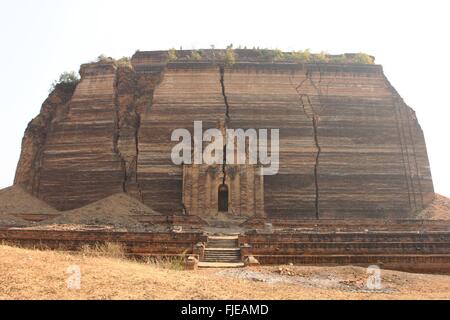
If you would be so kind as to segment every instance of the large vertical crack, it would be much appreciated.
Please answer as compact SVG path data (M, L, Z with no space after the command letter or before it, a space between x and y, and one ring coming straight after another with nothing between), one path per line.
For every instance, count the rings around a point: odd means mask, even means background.
M222 95L224 99L225 107L225 131L228 127L228 126L230 119L230 115L229 111L230 109L228 101L228 98L226 94L225 83L225 70L224 66L220 66L220 80L222 92ZM226 159L227 143L226 141L224 144L223 158L222 171L223 176L223 180L222 184L225 185L227 176L226 167L227 157Z
M122 190L125 194L127 188L126 188L128 177L127 171L126 162L120 151L119 145L120 135L120 119L119 96L118 91L119 75L116 69L114 84L114 123L113 146L113 151L119 159L121 168L123 174L122 185Z
M226 123L227 125L230 119L229 107L228 98L226 94L225 83L225 69L222 65L220 68L220 76L221 78L220 83L221 81L222 94L224 99L226 110L225 115L226 121Z
M115 122L114 145L114 153L120 159L123 172L124 172L123 185L123 190L142 202L144 202L144 194L139 181L139 172L138 168L140 152L140 131L142 123L142 114L152 102L154 87L160 83L161 74L153 75L149 77L146 75L138 75L131 66L119 66L116 72L115 95Z
M316 113L312 104L309 94L301 93L301 89L308 80L315 89L319 95L319 103L321 103L321 89L318 88L312 79L309 69L306 73L306 77L299 85L295 86L291 76L290 79L291 84L295 90L299 97L299 101L302 109L305 115L311 122L313 131L314 141L316 149L314 169L315 200L315 213L316 219L320 219L320 195L319 176L320 158L322 150L319 140L318 133L319 117ZM319 87L322 80L322 72L320 72L320 76Z

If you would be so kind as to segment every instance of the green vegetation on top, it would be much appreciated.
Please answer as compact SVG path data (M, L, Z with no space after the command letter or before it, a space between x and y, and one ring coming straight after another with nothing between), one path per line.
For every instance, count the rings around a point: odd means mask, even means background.
M234 53L232 46L233 45L231 45L227 48L225 58L225 63L227 66L231 66L235 64L236 62L236 61Z
M193 51L192 52L190 56L190 60L192 60L197 61L202 59L202 55L201 51L195 50Z
M271 61L287 61L300 63L304 62L331 63L354 64L374 64L374 59L369 55L364 53L350 54L334 55L330 55L325 52L315 53L311 53L310 49L288 52L284 52L279 49L267 49L253 48L252 51L257 52L262 60Z
M51 92L55 90L58 87L62 88L65 90L73 90L80 81L80 77L79 76L76 72L72 71L70 72L65 72L60 75L59 79L53 82L49 91Z
M250 52L257 53L255 57L260 59L261 61L280 62L313 63L328 63L351 64L374 64L374 58L365 53L334 55L327 54L327 53L323 51L319 53L312 53L310 49L288 52L284 52L279 49L271 49L255 47L251 50L246 47L239 46L236 50L247 50ZM233 47L233 45L229 45L224 53L220 53L221 49L216 52L214 46L211 47L213 52L214 60L217 52L221 57L222 61L227 65L234 65L239 58L236 54L236 51ZM202 51L193 51L188 59L191 60L209 59L210 58L208 53L202 54ZM176 49L170 49L168 55L171 61L176 60Z
M367 64L373 64L374 62L372 58L367 54L363 53L359 53L355 55L354 58L353 58L356 63Z
M131 67L131 59L128 57L123 57L120 59L115 61L117 66L130 67Z
M319 53L312 53L309 49L285 52L279 49L271 49L255 47L252 49L240 46L236 50L231 43L225 50L216 50L213 44L209 50L182 50L179 52L174 48L169 49L166 54L166 63L178 61L211 61L225 64L227 66L232 66L238 61L245 61L246 57L252 61L271 62L311 63L350 64L374 64L375 62L373 57L365 53L330 55L323 51ZM129 57L124 57L118 60L108 57L104 55L100 55L95 62L112 62L119 66L131 66L131 61Z
M176 49L174 48L170 48L172 49L169 49L167 56L167 62L172 62L177 60L178 59Z

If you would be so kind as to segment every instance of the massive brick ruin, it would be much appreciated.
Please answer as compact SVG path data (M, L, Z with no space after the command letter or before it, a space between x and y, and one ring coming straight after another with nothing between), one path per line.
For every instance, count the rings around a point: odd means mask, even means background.
M225 53L218 50L204 50L204 59L197 61L186 59L192 52L179 50L179 60L167 62L167 52L136 52L129 65L108 60L82 65L80 72L81 80L74 91L57 88L44 103L39 116L30 123L25 133L15 183L60 210L78 208L115 193L126 191L153 209L167 215L183 214L213 217L220 211L220 190L227 189L228 197L227 212L230 216L297 219L358 218L410 218L432 201L434 192L423 133L413 110L407 106L386 78L380 65L321 62L296 63L287 61L265 61L258 58L254 50L235 50L236 64L226 66L219 57ZM280 128L280 173L274 176L261 176L258 165L231 166L174 165L171 160L171 132L177 128L192 129L194 121L203 121L204 128Z

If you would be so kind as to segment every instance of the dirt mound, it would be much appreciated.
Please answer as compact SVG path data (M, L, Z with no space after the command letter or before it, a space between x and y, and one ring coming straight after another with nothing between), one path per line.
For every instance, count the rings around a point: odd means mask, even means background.
M22 227L30 225L31 223L21 218L15 216L15 214L40 214L57 213L58 211L47 204L43 201L33 196L18 186L13 186L0 190L0 226L4 227L8 227L12 226L17 227Z
M427 208L420 212L417 218L421 219L440 220L450 220L450 199L442 195L436 194L435 198L431 204Z
M159 214L139 201L125 194L116 194L81 208L65 212L53 219L42 222L39 226L47 226L54 229L57 225L74 227L79 226L85 228L88 226L94 226L98 228L103 226L112 227L116 230L118 229L132 231L145 231L145 226L132 216L137 215L152 215Z
M22 219L11 214L0 214L0 226L3 227L22 227L30 225L30 223Z
M19 213L36 214L42 214L57 213L58 211L43 201L33 196L18 186L14 186L0 190L0 214L15 214Z

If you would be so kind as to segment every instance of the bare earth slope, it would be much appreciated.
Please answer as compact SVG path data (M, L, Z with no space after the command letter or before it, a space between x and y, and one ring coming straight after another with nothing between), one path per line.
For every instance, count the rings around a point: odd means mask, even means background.
M418 215L418 218L422 219L441 220L450 220L450 199L442 195L436 194L435 198L431 204Z
M33 196L18 186L11 187L0 190L0 213L7 214L26 213L31 214L54 213L59 212L43 201Z
M0 214L0 226L5 227L13 226L14 227L21 227L29 225L30 224L26 221L13 215L9 214Z
M71 225L93 225L97 227L108 226L116 228L122 228L131 231L143 231L143 227L141 223L134 218L135 215L153 215L158 213L155 211L133 198L126 194L116 194L81 208L65 212L53 219L42 222L41 227L60 225L64 226Z
M48 214L55 213L58 211L41 200L36 198L18 186L11 187L0 190L0 226L26 226L30 223L18 217L14 216L14 214L24 213L29 214Z
M382 289L376 292L371 292L364 288L367 277L366 270L362 268L350 267L327 268L311 267L263 267L248 269L224 270L211 269L194 271L181 271L112 258L95 257L57 252L28 250L0 245L0 299L180 299L244 299L248 300L271 299L450 299L450 276L413 274L390 271L382 271ZM68 268L75 265L81 268L81 291L67 289Z

